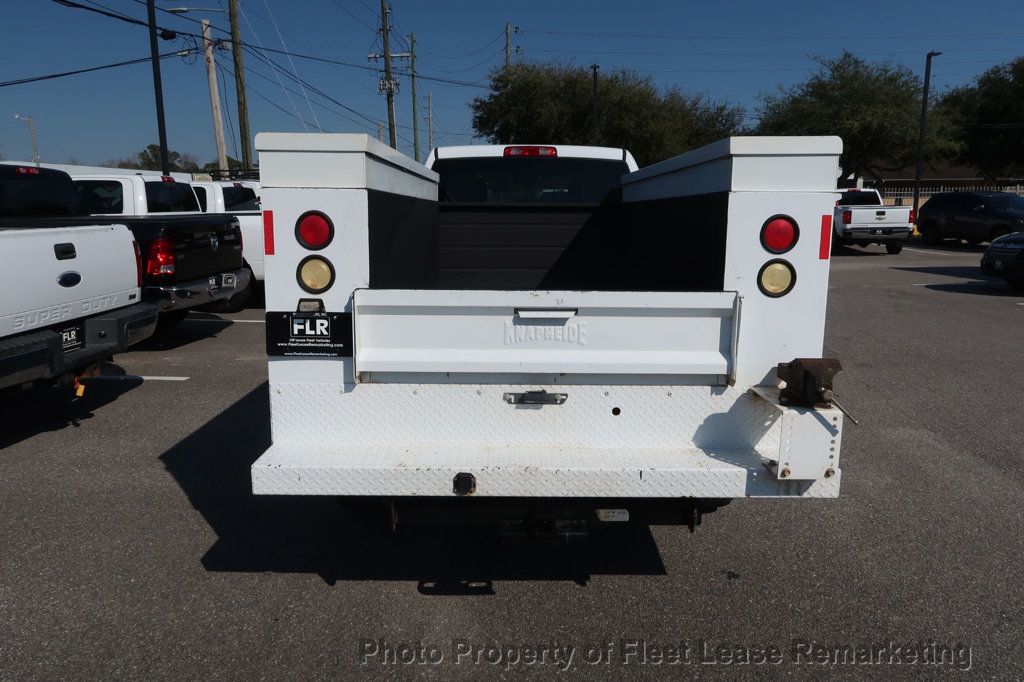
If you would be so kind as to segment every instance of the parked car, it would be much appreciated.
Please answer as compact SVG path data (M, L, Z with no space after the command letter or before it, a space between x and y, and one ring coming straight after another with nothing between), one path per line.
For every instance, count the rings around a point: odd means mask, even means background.
M182 321L192 308L245 295L251 279L250 271L243 267L241 233L238 220L229 214L203 214L191 185L168 176L116 175L81 175L73 179L82 204L79 210L92 215L91 221L103 215L111 222L123 222L131 229L140 245L145 264L143 291L144 299L157 301L161 311L161 326L165 328Z
M243 238L243 254L244 266L251 272L252 280L262 282L264 278L264 243L263 222L259 200L259 184L249 181L192 181L191 183L203 212L210 213L225 213L233 215L239 222ZM252 287L226 301L216 304L218 311L233 312L241 309L247 301Z
M937 244L946 238L963 239L972 245L988 242L1024 228L1024 198L1012 193L996 192L951 192L934 195L923 204L919 212L918 227L925 244Z
M78 379L98 373L100 363L151 335L157 322L157 306L141 301L142 266L138 246L129 228L122 224L84 224L75 216L44 218L72 211L79 201L67 175L56 172L29 166L0 165L0 389L63 378L78 384Z
M911 234L914 220L914 211L911 207L885 206L878 191L874 189L844 189L835 209L833 223L836 241L844 245L852 245L865 246L872 243L884 245L888 253L897 254L901 252L905 241Z
M993 241L983 255L981 261L981 268L987 274L1005 279L1012 286L1019 289L1024 289L1024 231L1002 236Z

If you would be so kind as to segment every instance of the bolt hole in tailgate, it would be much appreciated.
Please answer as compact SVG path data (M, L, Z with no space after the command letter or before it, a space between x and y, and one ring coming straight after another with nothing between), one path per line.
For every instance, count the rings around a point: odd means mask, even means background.
M739 320L737 295L733 292L602 292L387 290L360 289L355 292L355 370L360 380L386 380L389 373L559 374L571 383L573 375L616 375L631 384L633 375L700 376L705 383L725 384L732 365L734 330Z

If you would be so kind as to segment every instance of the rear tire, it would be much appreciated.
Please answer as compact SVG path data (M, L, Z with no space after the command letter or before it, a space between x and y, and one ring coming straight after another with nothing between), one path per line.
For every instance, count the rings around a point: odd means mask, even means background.
M938 228L934 223L926 223L921 226L919 230L921 234L922 243L932 246L937 245L942 240L941 233Z
M904 245L902 241L890 241L885 243L885 248L887 253L894 255L899 254L902 250Z

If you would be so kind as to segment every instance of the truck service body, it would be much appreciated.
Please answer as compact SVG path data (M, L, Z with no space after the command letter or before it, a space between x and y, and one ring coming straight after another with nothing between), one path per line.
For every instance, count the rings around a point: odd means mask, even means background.
M843 416L830 402L830 380L804 405L783 394L807 378L779 365L801 357L812 366L822 354L835 188L841 141L833 137L729 138L639 171L624 150L527 145L434 150L427 161L439 174L363 135L261 133L255 142L260 156L266 251L267 340L273 445L252 466L253 493L391 498L491 498L574 501L612 498L625 508L643 498L672 505L745 497L837 497ZM611 187L594 188L610 171L615 179ZM445 167L445 161L460 158L475 165ZM780 394L782 369L793 384Z

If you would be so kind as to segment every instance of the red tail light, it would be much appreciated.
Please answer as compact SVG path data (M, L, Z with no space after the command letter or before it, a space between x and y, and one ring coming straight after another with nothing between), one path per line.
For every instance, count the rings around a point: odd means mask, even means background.
M916 224L916 211L913 207L910 210L910 214L909 221L911 225Z
M852 211L848 210L842 211L842 223L847 225L852 223Z
M320 250L324 248L332 241L334 234L334 226L329 217L318 211L308 211L300 216L296 223L295 233L297 241L304 247L311 250Z
M18 174L23 174L38 175L40 172L38 168L26 167L17 167L16 172Z
M137 286L141 287L143 282L143 268L141 252L138 242L133 240L133 246L135 257L137 276Z
M768 251L777 254L785 253L794 247L799 237L799 228L793 219L786 216L778 215L770 218L763 224L760 234L761 245Z
M151 276L163 276L172 275L176 272L175 261L175 256L173 242L170 238L162 237L151 242L147 256L146 273Z
M174 183L175 181L174 177L168 176L161 176L161 181L164 182Z
M504 148L503 156L508 157L557 157L557 151L555 147L549 146L510 146Z

